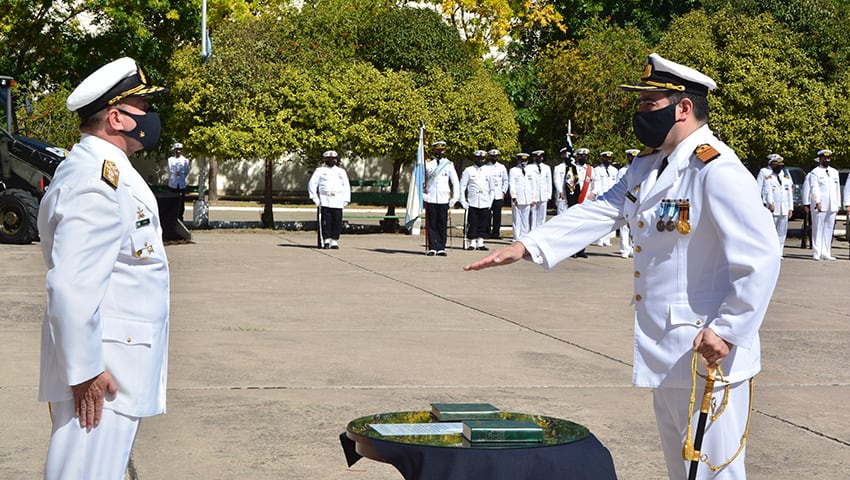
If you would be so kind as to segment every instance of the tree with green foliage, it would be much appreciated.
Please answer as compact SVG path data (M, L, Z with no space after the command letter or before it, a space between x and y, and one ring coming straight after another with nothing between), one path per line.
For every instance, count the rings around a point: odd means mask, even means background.
M695 11L674 21L669 32L657 46L658 53L672 60L686 64L712 77L719 86L712 93L711 125L742 159L761 164L769 153L781 153L788 164L807 167L814 151L827 146L837 152L846 151L846 130L839 135L835 130L841 118L833 112L842 104L847 105L848 96L820 81L822 72L820 64L802 49L800 35L778 24L769 13L753 17L727 9L715 12Z
M172 97L175 101L173 129L199 152L222 158L263 158L266 162L266 206L262 223L271 227L271 173L274 162L289 153L303 160L314 159L324 149L335 148L354 158L384 156L394 159L392 192L398 191L400 167L413 161L419 122L423 119L430 128L469 152L484 143L515 146L516 127L507 98L481 67L466 52L457 34L432 11L393 7L383 10L366 8L359 10L358 35L371 39L368 47L346 29L333 29L333 19L342 12L338 1L322 1L299 10L282 11L221 25L217 31L213 56L203 64L187 47L173 56L172 71L181 71L172 84ZM417 38L420 43L410 44L410 37Z
M799 35L794 38L795 46L807 52L809 57L815 59L821 68L821 74L828 80L839 79L850 66L850 37L847 33L847 27L850 23L850 3L844 0L704 0L705 8L707 12L732 12L753 17L766 13L770 14L776 23L782 25L787 29Z
M617 90L618 85L634 81L636 74L642 70L646 57L649 52L639 33L633 29L624 29L609 23L597 22L582 33L580 41L559 43L543 54L538 64L548 106L558 120L558 134L556 142L563 146L568 120L571 120L575 145L596 151L603 150L622 151L637 144L631 128L635 102L634 96Z

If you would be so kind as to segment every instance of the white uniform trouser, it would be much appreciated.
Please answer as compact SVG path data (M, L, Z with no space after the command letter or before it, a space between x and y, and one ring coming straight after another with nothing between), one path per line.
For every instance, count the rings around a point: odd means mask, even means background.
M627 257L633 254L632 246L630 236L629 226L625 225L619 229L620 241L620 253L622 257Z
M690 388L655 388L653 392L653 401L657 424L670 480L685 480L688 476L690 462L683 459L682 451L687 428L688 409L690 394ZM739 448L741 439L746 427L749 410L749 381L731 384L728 404L725 410L716 421L711 421L711 411L707 420L701 452L715 468L731 459ZM699 462L697 480L745 480L745 448L738 457L730 464L715 473L703 462ZM693 420L692 435L694 435L699 417L699 410L705 382L698 378ZM714 398L718 411L723 401L724 389L718 380L714 392Z
M99 425L90 431L80 427L79 418L74 415L74 400L59 402L51 402L50 406L53 423L52 432L45 467L45 480L124 480L131 451L141 418L126 416L108 409L104 409Z
M773 217L780 245L780 252L784 252L784 247L787 235L787 231L789 220L787 215L780 215Z
M512 204L512 217L513 241L517 241L525 236L529 233L529 217L532 206L527 204L525 205Z
M560 214L567 210L568 206L566 199L562 200L559 200L561 199L557 200L557 214Z
M831 246L835 221L837 212L818 212L816 208L811 208L812 226L812 238L813 258L819 258L831 256Z
M532 229L542 225L545 223L547 210L547 202L541 201L532 206L531 207L531 222L529 228Z

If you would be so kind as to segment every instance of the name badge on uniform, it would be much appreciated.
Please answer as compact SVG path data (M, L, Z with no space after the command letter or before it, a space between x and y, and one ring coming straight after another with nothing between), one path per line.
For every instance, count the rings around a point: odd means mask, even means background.
M138 220L136 223L136 227L137 229L150 224L150 219L148 218L143 218L145 219Z

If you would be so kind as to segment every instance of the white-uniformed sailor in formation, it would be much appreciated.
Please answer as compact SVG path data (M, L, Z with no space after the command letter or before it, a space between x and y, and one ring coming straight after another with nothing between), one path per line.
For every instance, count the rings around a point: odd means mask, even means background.
M542 150L536 150L531 153L531 162L528 167L536 168L538 179L538 202L531 207L531 217L529 227L530 230L543 224L546 219L547 208L549 199L551 199L553 190L552 179L552 170L550 166L545 163L545 152Z
M743 437L749 426L751 378L761 370L759 330L779 276L780 246L769 211L764 208L756 182L733 151L715 136L708 126L708 95L716 83L702 73L652 54L638 83L619 87L624 90L639 92L638 108L632 121L636 137L649 148L635 159L625 175L601 196L571 208L507 247L496 251L468 266L465 271L505 265L527 258L549 269L620 225L628 224L634 241L634 357L633 385L651 388L656 418L670 480L686 478L692 462L698 461L697 479L745 479ZM717 382L713 401L726 407L704 432L701 449L697 454L683 446L695 416L689 409L693 380L703 384L691 367L696 354L703 358L700 369L722 367L723 378Z
M618 172L617 168L612 165L613 151L604 151L600 153L600 164L594 167L592 176L591 189L595 196L599 196L603 194L614 185L617 180ZM612 246L612 240L615 234L614 231L597 240L596 244L600 246Z
M492 195L493 200L491 206L489 229L489 238L494 239L501 239L501 219L504 200L509 188L509 180L507 168L499 160L500 153L498 149L491 149L488 153L488 161L487 165L490 170L490 176Z
M833 237L835 220L841 201L841 196L838 171L831 166L831 151L825 149L817 152L819 165L807 174L803 196L803 202L811 213L813 259L817 261L822 260L837 260L831 254L831 245Z
M458 203L460 195L460 188L457 172L453 163L445 156L446 142L442 141L432 143L432 150L433 158L426 162L425 169L425 180L423 188L423 195L426 211L428 248L425 253L429 256L446 256L447 230L449 208Z
M793 191L794 185L790 175L784 167L784 158L777 154L768 155L769 172L762 181L762 199L764 204L772 214L777 234L780 244L780 252L784 249L789 220L793 213Z
M487 154L484 150L476 150L473 154L473 164L463 171L460 182L461 204L467 211L468 222L467 227L467 237L469 241L468 250L488 250L484 243L484 238L489 236L490 211L492 204L493 187L491 177L491 168L485 165Z
M315 170L308 184L308 193L310 198L320 209L320 217L322 242L322 247L326 249L339 249L339 239L343 224L343 210L351 201L351 192L349 179L345 170L339 166L339 154L333 150L323 152L323 164Z
M630 258L633 254L633 249L628 224L624 224L619 230L620 238L620 246L619 253L622 258ZM639 153L639 149L629 149L624 152L626 156L626 164L618 170L616 182L623 178L627 172L634 159Z
M68 96L67 107L80 116L82 137L58 168L41 203L38 224L43 254L47 267L47 304L42 330L39 400L50 402L52 429L45 467L45 479L123 480L141 418L166 412L167 351L169 334L169 271L156 199L146 183L127 157L135 152L154 148L161 131L159 116L146 98L167 90L150 84L142 69L130 58L123 58L107 64L90 75Z
M190 170L190 164L189 159L182 154L183 148L183 143L176 143L172 145L173 155L167 159L167 168L169 176L168 185L171 191L179 194L178 218L182 223L185 211L185 194L187 186L186 183L187 176Z
M512 198L512 218L513 240L516 241L526 235L530 230L529 223L531 208L539 202L539 175L536 167L528 165L529 154L522 152L516 154L516 166L510 169L509 174L510 193Z

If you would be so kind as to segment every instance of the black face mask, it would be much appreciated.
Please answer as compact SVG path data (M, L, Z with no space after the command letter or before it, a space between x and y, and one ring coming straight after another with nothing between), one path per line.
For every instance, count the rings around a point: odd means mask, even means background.
M330 160L325 160L325 165L329 167L332 167L336 165L336 160L332 159L328 159Z
M664 142L668 133L676 122L676 104L672 104L661 109L647 112L635 112L633 119L633 126L634 132L638 140L645 145L651 148L659 148Z
M782 167L780 166L773 166L771 168L774 173L779 173L782 169Z
M583 157L577 157L576 160L579 165L583 165L586 163L586 159Z
M136 123L136 127L129 131L121 131L120 133L141 143L145 151L149 151L153 149L159 140L161 132L161 123L157 111L151 110L142 115L135 114L119 109L120 112L132 118Z

